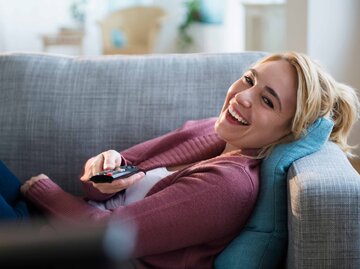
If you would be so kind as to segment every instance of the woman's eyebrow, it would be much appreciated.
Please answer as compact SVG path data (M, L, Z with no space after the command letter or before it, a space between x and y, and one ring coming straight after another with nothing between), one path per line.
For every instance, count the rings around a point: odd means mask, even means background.
M280 98L276 91L270 87L265 85L264 88L267 92L276 98L278 102L279 103L280 111L282 110L282 106ZM252 68L249 71L252 73L255 78L258 78L258 74L256 70Z

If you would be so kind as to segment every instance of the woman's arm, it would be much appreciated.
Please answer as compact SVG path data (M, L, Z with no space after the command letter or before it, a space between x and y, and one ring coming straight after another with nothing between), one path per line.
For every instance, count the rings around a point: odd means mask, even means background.
M258 189L257 184L241 166L224 162L225 168L219 169L217 165L211 166L194 171L190 174L182 174L177 177L169 177L157 185L162 189L140 201L130 205L119 208L113 211L103 211L89 205L82 199L73 196L65 192L48 178L37 181L24 195L51 216L68 222L105 223L111 217L126 225L136 225L138 239L134 256L139 257L155 254L213 241L227 236L234 235L243 227L255 203Z
M74 196L66 192L44 174L34 177L29 180L21 187L21 191L25 197L38 207L41 211L50 217L65 223L74 224L83 223L89 225L89 221L93 223L102 222L106 222L112 212L98 209L90 205L82 198Z

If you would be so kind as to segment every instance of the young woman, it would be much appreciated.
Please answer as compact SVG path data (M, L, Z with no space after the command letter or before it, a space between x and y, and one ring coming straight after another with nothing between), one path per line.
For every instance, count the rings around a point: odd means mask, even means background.
M65 192L45 175L36 176L27 181L20 189L25 197L51 217L70 222L91 222L102 223L115 218L122 223L136 225L137 241L133 255L139 268L211 268L215 256L241 231L255 204L259 187L259 165L262 158L268 154L275 145L299 138L318 117L330 117L335 123L330 139L336 143L347 153L350 148L346 141L352 125L357 117L358 100L353 89L337 82L305 55L297 53L282 53L268 56L256 64L229 88L222 110L218 118L188 122L182 127L168 134L135 146L120 153L113 150L104 152L87 161L81 181L84 186L87 198L91 200L91 204L85 199L73 196ZM127 179L95 184L89 180L91 176L105 169L111 169L124 164L135 165L144 171L131 176ZM118 201L123 193L141 193L134 201L124 204Z

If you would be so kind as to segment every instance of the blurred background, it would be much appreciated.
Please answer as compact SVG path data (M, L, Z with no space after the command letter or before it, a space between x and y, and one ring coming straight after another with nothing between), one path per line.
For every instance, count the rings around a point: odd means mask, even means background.
M143 54L190 53L239 52L249 50L258 50L271 52L294 50L307 53L324 65L335 78L360 90L360 55L358 50L360 46L360 0L354 0L30 0L0 0L0 53L18 51L44 52L71 55L97 56L107 54ZM357 126L351 139L353 143L359 143L360 126Z

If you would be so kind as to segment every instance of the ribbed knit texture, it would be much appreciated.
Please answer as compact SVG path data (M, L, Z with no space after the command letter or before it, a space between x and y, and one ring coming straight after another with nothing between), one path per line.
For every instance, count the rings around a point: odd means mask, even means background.
M118 208L111 212L102 211L89 205L81 199L66 193L52 181L44 179L36 183L27 193L27 197L52 216L69 222L80 221L108 221L110 216L127 225L131 223L137 226L137 243L133 256L138 258L138 268L212 268L214 258L239 232L244 225L255 204L259 186L259 161L236 154L227 154L219 156L226 144L215 135L213 128L215 119L195 122L189 122L179 129L161 137L146 142L122 152L123 157L130 163L146 170L162 166L170 166L197 162L196 164L172 174L159 182L150 190L145 199L136 203ZM102 199L90 184L84 185L90 199Z

